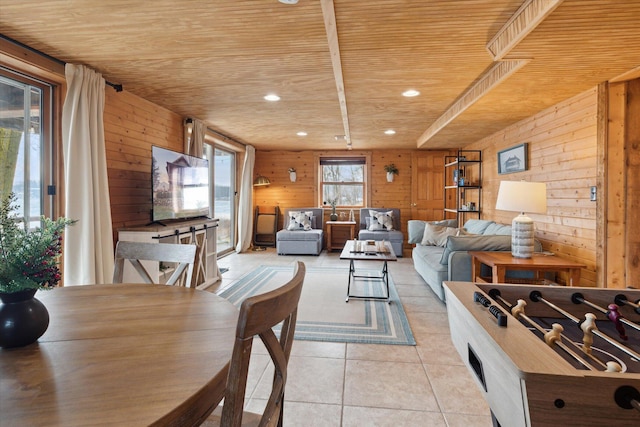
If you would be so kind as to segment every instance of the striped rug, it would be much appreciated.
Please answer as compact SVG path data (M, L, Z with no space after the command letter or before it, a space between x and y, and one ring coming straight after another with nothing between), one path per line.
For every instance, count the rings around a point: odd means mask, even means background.
M391 302L354 299L345 302L347 288L348 270L345 265L344 269L313 267L307 267L303 289L299 306L295 338L301 340L359 343L409 345L415 345L415 341L391 276L389 281ZM245 298L271 290L285 283L293 276L293 266L260 266L229 286L216 292L238 307ZM351 294L364 295L380 295L384 292L382 280L359 279L352 287ZM356 274L373 276L381 274L379 270L371 269L357 269Z

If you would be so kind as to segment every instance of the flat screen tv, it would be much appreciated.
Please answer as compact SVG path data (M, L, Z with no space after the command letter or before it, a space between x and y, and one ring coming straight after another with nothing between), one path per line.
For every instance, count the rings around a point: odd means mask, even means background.
M208 160L195 157L152 145L152 221L205 217L210 216L209 165Z

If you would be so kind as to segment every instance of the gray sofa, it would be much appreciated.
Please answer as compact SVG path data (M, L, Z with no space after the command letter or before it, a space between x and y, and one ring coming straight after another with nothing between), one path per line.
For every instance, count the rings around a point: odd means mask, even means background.
M291 208L284 211L284 228L276 233L276 247L278 255L319 255L323 248L324 235L323 230L323 208ZM288 230L288 226L291 218L290 213L295 211L300 212L312 212L311 229L307 230Z
M442 246L421 244L427 221L412 220L408 222L408 243L417 244L411 253L415 269L441 300L446 301L442 281L471 281L471 258L468 251L511 251L511 226L500 224L487 220L468 220L464 225L463 230L460 235L446 237L446 243ZM455 220L432 222L430 223L452 227L456 226ZM527 272L512 272L510 277L526 277ZM536 240L534 251L542 251L541 243Z
M395 208L360 208L360 223L358 235L358 240L371 240L380 241L385 240L390 242L396 256L401 258L403 255L404 236L400 227L400 210ZM388 230L384 229L380 230L370 230L371 211L378 212L392 212L393 222L393 230Z

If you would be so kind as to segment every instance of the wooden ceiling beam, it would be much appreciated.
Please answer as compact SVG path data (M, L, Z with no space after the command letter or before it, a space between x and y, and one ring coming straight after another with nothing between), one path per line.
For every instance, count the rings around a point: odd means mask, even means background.
M529 59L499 61L491 68L472 86L459 97L419 138L417 142L418 149L447 125L495 87L506 79L512 74L529 62Z
M346 96L343 77L340 51L334 5L333 0L321 0L321 4L325 27L331 58L334 77L336 84L343 124L347 148L351 149L351 142L349 120L347 106Z
M522 40L532 31L551 13L564 1L562 0L526 0L514 14L487 44L486 48L492 56L494 61L501 60Z
M485 46L497 63L487 72L468 90L459 97L421 136L417 142L418 149L453 120L496 86L527 63L529 60L518 59L512 60L504 60L505 56L563 2L563 0L526 0L489 42Z

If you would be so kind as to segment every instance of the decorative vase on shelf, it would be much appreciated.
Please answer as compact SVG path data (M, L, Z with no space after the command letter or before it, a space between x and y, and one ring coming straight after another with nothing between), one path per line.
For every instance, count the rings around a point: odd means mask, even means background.
M338 219L338 215L336 213L335 207L332 207L332 213L330 215L330 220L333 221L337 221Z
M47 330L49 323L49 314L44 304L34 297L37 289L29 289L11 293L0 293L0 347L4 348L19 347L28 345L38 340Z
M386 176L387 178L387 182L393 182L394 178L394 173L392 172L387 172Z

